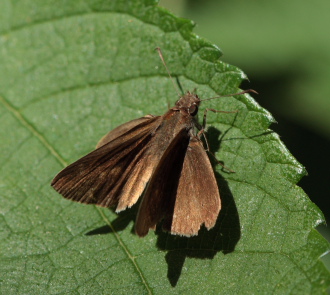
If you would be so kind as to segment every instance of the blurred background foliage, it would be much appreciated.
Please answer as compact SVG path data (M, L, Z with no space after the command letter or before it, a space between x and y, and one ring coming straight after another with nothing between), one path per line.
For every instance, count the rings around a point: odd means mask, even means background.
M305 1L293 0L289 1L283 0L272 1L258 0L253 1L239 0L162 0L159 5L168 9L176 15L193 20L197 24L194 32L220 47L223 53L222 60L238 67L246 73L250 81L246 81L241 85L243 89L254 88L260 95L253 95L259 104L272 113L279 124L274 124L270 127L280 135L282 140L292 153L307 169L309 175L301 180L299 184L309 196L322 210L328 223L330 222L330 61L330 40L329 36L330 20L330 1L326 0ZM317 228L330 242L330 229L324 225ZM330 270L330 255L326 255L322 259Z

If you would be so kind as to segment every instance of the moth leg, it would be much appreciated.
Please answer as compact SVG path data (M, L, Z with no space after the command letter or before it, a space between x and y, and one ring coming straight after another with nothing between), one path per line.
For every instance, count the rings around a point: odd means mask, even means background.
M206 146L207 148L204 150L207 152L211 155L212 155L216 162L226 170L231 173L235 173L236 172L231 169L227 167L221 162L216 158L216 157L210 150L208 142L205 131L205 129L201 129L198 133L198 137L199 136L202 134L205 140Z
M231 173L235 173L236 172L227 167L216 158L216 157L210 150L208 142L206 135L206 120L207 112L210 111L214 112L215 113L235 113L239 112L237 110L233 111L224 111L207 108L204 110L203 123L201 126L200 124L196 125L199 130L198 134L197 135L200 139L201 135L203 136L205 141L206 147L205 151L212 155L216 162L226 170Z
M211 111L215 113L237 113L238 111L239 110L231 111L227 111L217 110L209 108L207 108L204 110L203 121L202 128L205 129L206 123L206 116L208 111Z
M239 110L231 111L227 111L217 110L209 108L206 108L204 111L203 120L203 124L201 125L197 122L195 122L195 125L199 131L197 135L200 139L202 133L205 140L206 146L207 146L206 151L209 152L210 152L209 145L208 146L208 141L205 134L206 132L206 120L207 112L210 111L214 112L215 113L237 113L238 111Z
M206 135L206 130L203 128L201 128L198 133L197 136L200 140L202 134L203 136L205 141L206 147L205 151L208 152L210 152L210 150L208 142Z

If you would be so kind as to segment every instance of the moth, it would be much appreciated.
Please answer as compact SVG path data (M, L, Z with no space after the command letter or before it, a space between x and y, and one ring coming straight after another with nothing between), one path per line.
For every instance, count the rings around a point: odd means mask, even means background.
M198 234L203 223L208 230L214 227L221 208L221 202L217 182L208 156L201 140L205 128L198 124L196 117L201 101L196 93L188 91L178 99L174 106L163 115L159 116L149 115L124 123L108 133L98 143L95 150L70 165L57 174L51 184L53 188L67 199L87 204L93 204L104 207L116 207L116 213L133 206L142 197L135 223L135 233L141 237L146 236L150 229L155 230L156 226L162 221L163 230L168 231L172 234L190 237ZM196 134L195 127L201 131ZM162 60L163 58L160 49L158 49ZM251 90L247 90L236 94L241 94Z

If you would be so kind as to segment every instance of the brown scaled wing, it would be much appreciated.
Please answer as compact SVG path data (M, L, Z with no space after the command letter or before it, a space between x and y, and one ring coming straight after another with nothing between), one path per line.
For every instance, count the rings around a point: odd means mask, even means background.
M142 193L154 169L154 165L150 155L144 158L144 154L152 138L152 134L162 121L161 117L147 116L128 122L116 128L103 137L98 144L97 149L73 163L61 171L53 180L51 186L66 198L75 201L90 204L94 204L105 207L117 206L117 211L123 210L127 207L131 207L137 200Z
M164 219L163 228L173 234L187 236L197 235L202 223L209 229L215 225L221 207L220 196L217 184L211 164L202 143L197 136L190 136L186 130L181 130L173 140L163 155L148 185L140 206L138 215L135 226L136 233L140 236L144 236L148 233L149 229L155 229L157 223Z

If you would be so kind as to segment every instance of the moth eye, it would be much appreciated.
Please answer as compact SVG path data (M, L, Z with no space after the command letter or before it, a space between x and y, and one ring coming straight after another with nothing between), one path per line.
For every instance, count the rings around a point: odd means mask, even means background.
M191 116L195 116L197 114L198 110L198 106L194 104L189 107L189 112Z

